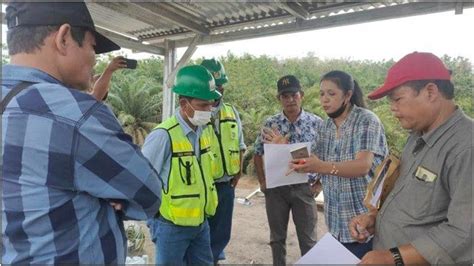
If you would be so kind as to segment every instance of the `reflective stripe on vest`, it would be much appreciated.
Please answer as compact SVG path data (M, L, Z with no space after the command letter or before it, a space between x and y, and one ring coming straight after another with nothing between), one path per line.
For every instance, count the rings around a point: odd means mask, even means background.
M209 131L205 130L200 138L200 145L201 153L199 162L194 151L193 146L184 133L175 116L173 116L156 127L167 130L171 144L171 162L167 188L162 190L162 202L160 208L160 214L166 219L177 225L186 226L197 226L204 222L205 217L214 215L217 205L217 194L211 174L212 170L214 157L210 148L211 138Z
M240 170L241 161L240 160L240 152L238 132L238 126L236 118L236 115L232 106L228 104L223 104L219 112L219 132L215 131L212 132L213 142L212 149L216 158L217 171L214 174L214 178L217 179L221 178L224 174L231 176L238 174Z

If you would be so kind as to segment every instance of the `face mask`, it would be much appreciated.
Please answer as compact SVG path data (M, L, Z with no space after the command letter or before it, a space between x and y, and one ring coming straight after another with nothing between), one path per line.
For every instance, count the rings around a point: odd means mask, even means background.
M188 116L189 121L195 126L203 126L210 122L212 113L211 111L202 111L196 110L192 107L190 103L188 101L189 106L194 110L194 115L195 116L191 117Z
M327 114L330 118L334 119L338 117L345 111L347 104L345 103L343 103L337 110L332 113L329 113Z

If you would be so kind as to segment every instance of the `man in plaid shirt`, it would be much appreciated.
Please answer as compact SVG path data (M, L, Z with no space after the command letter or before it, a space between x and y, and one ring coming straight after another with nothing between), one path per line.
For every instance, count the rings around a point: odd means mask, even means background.
M313 192L310 186L307 182L270 188L266 188L266 177L264 169L264 141L271 141L263 134L259 134L254 145L255 149L254 162L261 190L265 195L265 203L270 232L270 246L272 251L273 265L286 265L286 242L290 211L295 225L301 256L307 253L316 243L317 210ZM298 143L311 142L312 146L318 141L318 134L323 122L319 116L306 111L302 107L304 92L298 79L292 75L287 75L280 78L277 83L277 97L282 108L282 112L267 118L263 128L272 129L285 138L287 143Z
M86 264L125 264L127 244L123 226L123 219L146 219L154 216L160 205L161 182L155 170L123 131L113 113L104 105L85 92L88 88L96 54L121 48L95 31L94 24L85 4L81 2L28 3L10 2L6 10L6 17L9 29L7 38L11 64L2 67L2 175L2 232L1 261L5 264L58 264L63 263Z

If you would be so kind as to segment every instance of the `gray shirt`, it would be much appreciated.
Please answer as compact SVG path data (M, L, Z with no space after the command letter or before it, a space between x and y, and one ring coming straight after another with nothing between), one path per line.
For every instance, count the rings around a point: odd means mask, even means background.
M434 130L422 136L414 133L410 136L402 154L400 176L377 216L374 243L374 249L387 249L405 244L412 244L423 257L432 264L472 263L472 185L473 121L458 108L446 122Z

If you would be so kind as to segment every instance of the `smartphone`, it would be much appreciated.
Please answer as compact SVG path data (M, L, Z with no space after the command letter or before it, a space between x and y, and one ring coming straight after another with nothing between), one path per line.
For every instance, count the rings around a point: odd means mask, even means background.
M292 150L290 152L293 159L297 159L308 158L310 156L309 153L307 146L303 146Z
M125 61L127 66L125 67L131 69L136 69L137 65L137 60L124 58Z

